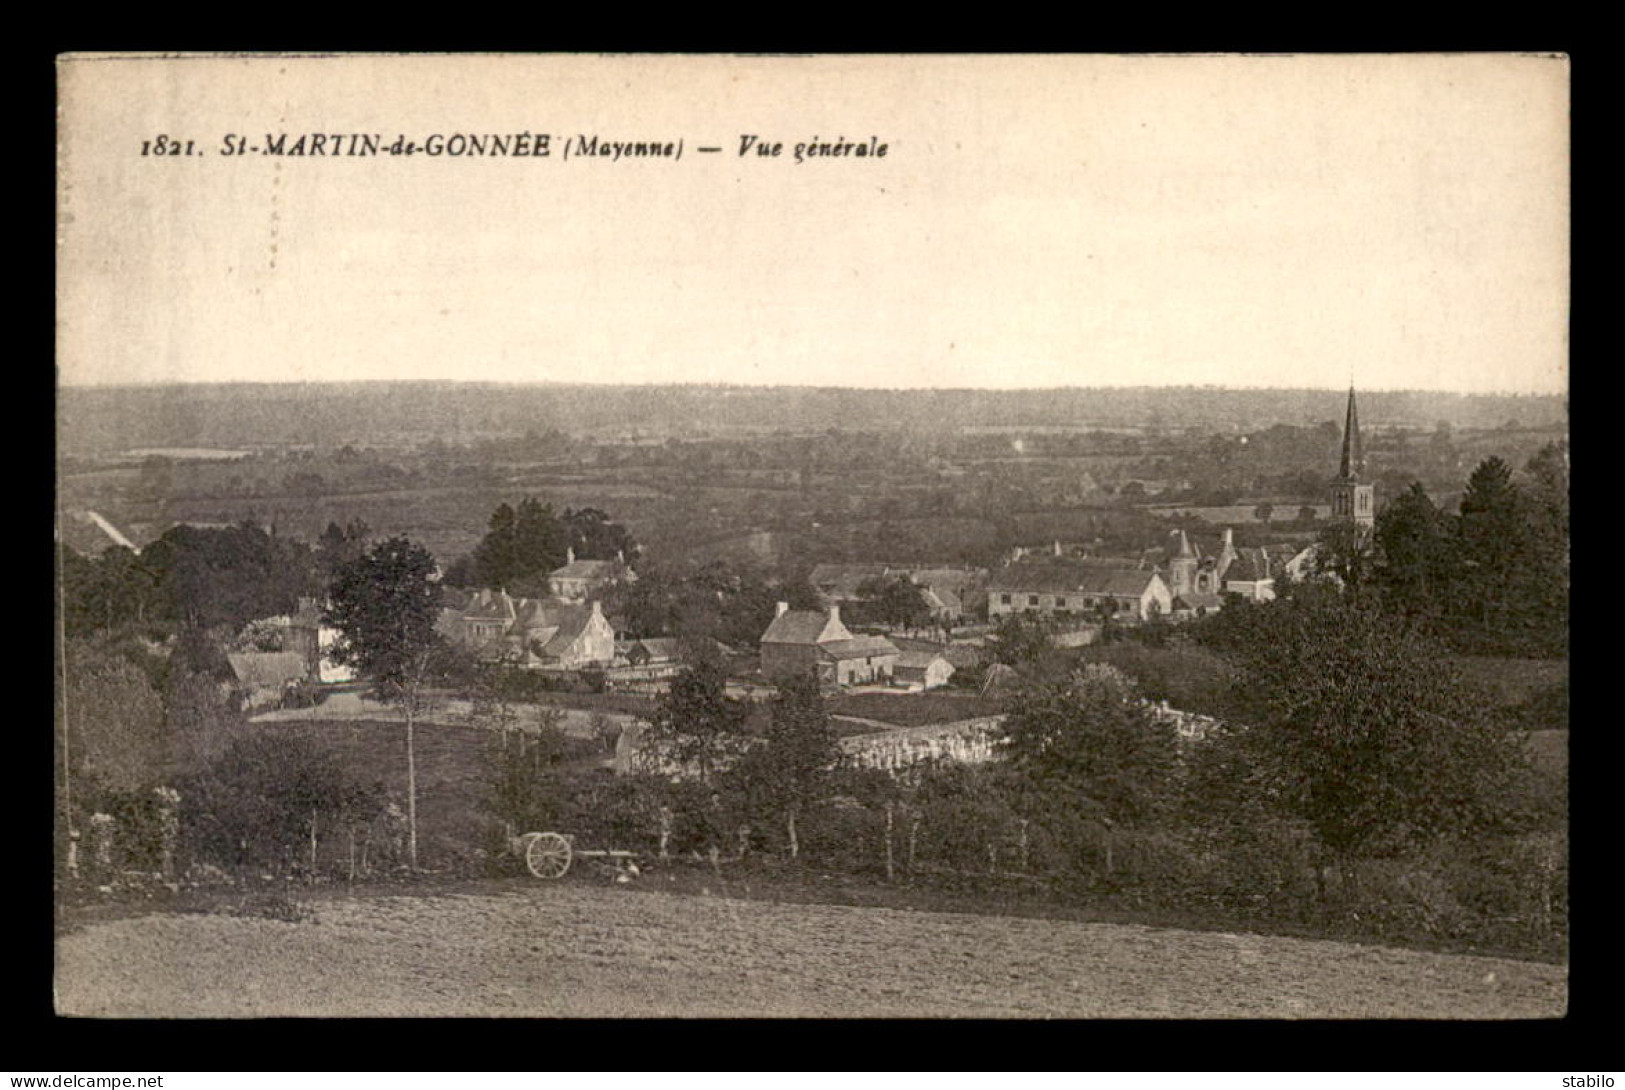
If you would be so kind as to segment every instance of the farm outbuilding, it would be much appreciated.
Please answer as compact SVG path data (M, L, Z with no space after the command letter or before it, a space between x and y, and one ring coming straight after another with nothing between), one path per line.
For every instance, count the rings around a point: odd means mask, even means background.
M911 689L923 690L936 688L946 684L956 670L953 665L941 652L906 650L899 653L893 672L893 682Z

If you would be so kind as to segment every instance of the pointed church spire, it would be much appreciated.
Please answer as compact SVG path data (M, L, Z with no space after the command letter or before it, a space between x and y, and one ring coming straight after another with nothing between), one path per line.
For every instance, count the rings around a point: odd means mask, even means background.
M1373 528L1376 507L1374 486L1361 481L1365 466L1358 422L1354 388L1351 383L1348 403L1339 474L1332 487L1333 518L1339 522L1353 525L1359 532L1368 532Z
M1345 480L1357 479L1363 470L1363 454L1359 432L1354 388L1351 384L1348 400L1340 466L1339 477Z
M1179 549L1176 555L1179 558L1194 558L1198 555L1192 548L1185 531L1182 529L1178 531L1179 537Z

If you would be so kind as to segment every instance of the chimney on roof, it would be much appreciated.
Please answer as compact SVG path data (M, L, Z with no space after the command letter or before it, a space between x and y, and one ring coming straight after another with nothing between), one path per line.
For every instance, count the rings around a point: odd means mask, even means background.
M567 566L573 564L575 561L575 555L572 547L567 546L567 558L566 562Z
M602 615L601 604L597 599L590 602L591 615L601 617Z
M1058 558L1062 556L1062 547L1059 540L1055 540L1053 544L1053 555Z
M788 603L784 601L780 601L776 603L775 618L782 616L788 611L789 607Z
M1230 527L1226 527L1223 532L1223 544L1226 549L1233 549L1233 529Z
M625 561L624 550L617 550L617 560L620 565L624 567L625 565Z
M837 625L841 623L839 603L829 606L828 614L829 620Z

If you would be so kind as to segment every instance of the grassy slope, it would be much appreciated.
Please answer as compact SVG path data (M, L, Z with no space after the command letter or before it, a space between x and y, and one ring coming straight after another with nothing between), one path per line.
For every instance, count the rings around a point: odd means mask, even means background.
M56 995L60 1014L101 1016L620 1016L1507 1018L1560 1016L1566 1007L1566 973L1560 966L1277 937L1147 929L1142 926L671 895L570 880L494 894L333 899L319 903L315 925L208 915L159 915L99 923L60 938Z

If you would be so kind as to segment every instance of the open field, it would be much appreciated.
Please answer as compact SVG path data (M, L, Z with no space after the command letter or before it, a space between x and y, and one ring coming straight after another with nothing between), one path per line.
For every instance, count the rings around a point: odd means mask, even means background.
M1525 702L1541 690L1564 682L1570 673L1568 659L1538 659L1497 656L1479 656L1457 655L1452 660L1467 681L1482 688L1490 698L1500 704L1510 706Z
M894 693L866 693L843 695L830 702L830 714L878 721L904 727L910 727L954 722L998 714L1005 710L1003 702L965 693L929 692L912 694Z
M1194 932L1129 925L683 896L568 880L492 894L345 898L314 902L315 920L299 923L208 915L155 915L93 924L58 940L56 1004L61 1014L112 1017L435 1016L555 1017L768 1017L1521 1018L1561 1016L1566 1007L1566 971L1562 966L1279 937Z

